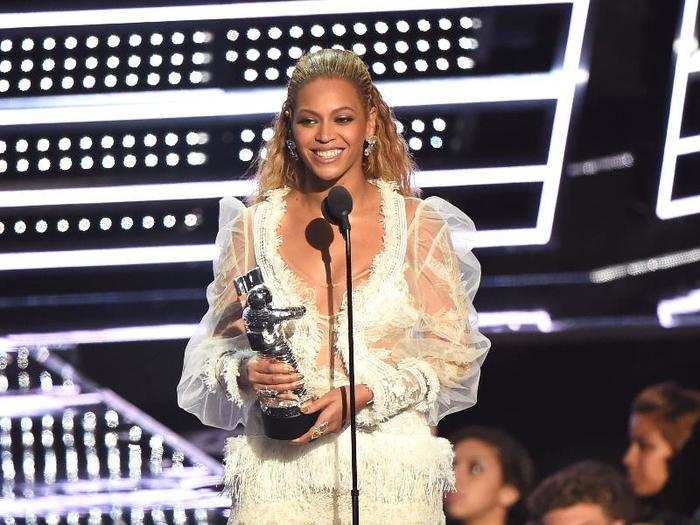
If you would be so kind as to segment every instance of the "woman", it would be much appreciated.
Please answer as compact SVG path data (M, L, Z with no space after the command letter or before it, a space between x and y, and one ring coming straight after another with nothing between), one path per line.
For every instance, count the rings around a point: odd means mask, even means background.
M413 166L390 110L371 81L366 65L352 52L327 49L301 57L288 84L288 95L257 171L257 190L250 208L231 198L222 199L215 278L207 290L209 309L186 349L183 375L178 387L179 405L198 416L204 423L230 429L242 422L246 435L227 440L225 481L235 500L231 523L266 524L350 523L350 436L342 401L348 361L344 247L339 231L321 218L321 202L335 184L344 186L352 195L353 280L360 515L363 523L443 523L442 492L452 486L452 450L448 441L434 437L429 429L443 416L475 404L480 365L491 343L478 332L472 302L480 277L479 265L467 246L475 230L470 218L441 198L417 199L409 183ZM300 371L297 375L281 364L256 357L250 350L240 317L245 298L237 296L232 279L259 265L276 307L306 306L306 315L284 327ZM255 393L287 395L300 384L317 397L305 409L320 414L311 430L292 442L270 440L263 433Z
M645 523L672 524L700 523L700 516L696 512L700 506L700 391L684 389L673 383L662 383L645 388L634 400L629 425L630 444L623 460L631 486L639 501L641 512L640 521ZM696 521L690 521L695 515Z
M526 522L526 513L522 503L527 497L534 484L534 464L528 452L521 444L508 434L498 429L478 426L471 426L462 429L450 437L455 449L454 469L456 480L456 492L448 493L446 499L446 514L456 523L472 525L504 525L508 523L518 524Z

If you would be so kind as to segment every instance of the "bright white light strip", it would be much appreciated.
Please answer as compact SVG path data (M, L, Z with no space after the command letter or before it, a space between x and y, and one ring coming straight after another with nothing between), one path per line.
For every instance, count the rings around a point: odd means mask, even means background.
M548 175L544 182L541 195L536 228L539 240L538 244L546 244L550 241L561 178L563 170L564 157L569 131L580 66L581 56L589 7L589 0L584 0L573 3L571 17L562 70L562 74L567 80L558 98L551 136L548 159Z
M68 395L35 394L33 395L3 395L0 399L0 417L7 417L28 416L60 410L69 407L93 405L100 403L103 399L99 393L88 393L76 394L72 393Z
M34 125L40 124L127 121L178 118L241 116L259 114L274 114L279 112L287 93L284 88L241 88L227 90L217 89L176 91L172 90L142 93L40 97L0 100L0 126ZM566 86L560 72L445 79L421 79L406 81L380 81L375 83L391 107L411 107L436 104L435 94L440 93L439 104L455 104L539 100L555 100Z
M683 137L678 142L677 149L676 151L678 156L683 155L696 153L700 152L700 134L695 136Z
M700 72L700 51L696 50L691 57L690 72L691 73L696 73Z
M33 333L22 333L10 334L4 337L0 341L9 344L9 348L21 346L67 346L81 344L114 343L188 339L193 336L198 324L170 324L168 325L152 325L128 327L117 327L87 330L75 330L59 332ZM544 322L542 311L538 310L533 312L520 312L516 311L483 313L479 313L479 326L491 326L507 324L523 324L523 316L531 316L527 319L538 319L540 323ZM549 319L549 314L545 312L546 319Z
M676 46L676 63L666 137L659 186L656 209L656 213L659 218L665 220L700 213L700 199L673 199L673 191L679 150L687 146L680 143L682 122L689 78L691 71L691 60L692 54L697 48L694 32L698 13L698 0L685 0L679 37Z
M693 249L665 254L658 256L605 267L592 271L589 276L592 283L603 283L628 277L637 276L661 270L665 270L699 262L700 262L700 248Z
M674 320L674 316L683 314L700 313L700 290L695 290L684 296L660 301L657 306L657 316L660 324L666 328L672 328L680 323Z
M457 169L449 170L428 170L416 172L415 181L417 185L423 188L436 187L443 187L504 184L522 183L543 182L546 171L546 166L520 166L489 168Z
M567 4L576 0L464 0L460 1L436 0L425 2L421 0L405 0L401 2L378 3L374 0L357 0L353 2L329 2L325 0L313 1L257 2L242 4L223 4L121 9L86 10L20 13L5 13L0 20L0 29L40 27L128 24L136 24L158 22L261 18L270 17L307 16L312 13L335 14L416 11L459 8Z
M188 339L192 336L197 324L171 324L169 325L122 327L85 330L75 330L59 332L21 333L7 335L2 338L3 342L8 343L12 346L53 346L87 344L132 342Z
M230 195L244 196L250 194L254 188L254 183L248 180L232 181L176 183L172 184L155 184L91 187L32 190L20 190L0 191L0 208L6 208L32 206L50 206L107 203L142 202L170 200L183 200L217 198Z
M0 499L0 513L4 516L22 516L33 514L105 507L129 507L149 505L164 506L176 506L183 509L212 508L227 508L231 506L231 498L220 494L220 491L213 490L206 492L202 490L175 489L165 490L150 490L143 488L130 492L109 492L73 495L47 496L35 496L31 499L27 498L16 499L6 498Z
M532 311L524 311L482 312L478 314L478 324L480 328L487 327L497 327L506 326L512 330L517 331L523 326L536 326L540 332L550 332L552 329L552 321L549 312L542 310L534 310Z
M215 245L204 245L195 245L165 246L100 249L57 251L5 253L0 254L0 271L7 270L26 270L58 268L109 266L116 266L207 261L211 261L215 255L216 249Z
M230 181L201 182L90 187L33 190L20 190L0 191L0 208L76 205L88 204L185 200L219 198L226 196L249 196L254 190L254 182L250 180ZM463 186L541 182L547 166L515 166L509 167L424 171L416 173L416 183L422 187Z

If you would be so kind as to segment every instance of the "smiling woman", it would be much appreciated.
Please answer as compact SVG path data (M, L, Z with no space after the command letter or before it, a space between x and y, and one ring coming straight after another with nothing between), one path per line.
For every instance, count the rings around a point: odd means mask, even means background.
M246 434L228 439L226 451L226 483L235 501L230 523L281 524L351 523L351 451L346 398L349 387L344 245L338 229L323 219L320 205L333 186L342 185L352 194L353 285L360 519L364 523L445 523L442 505L444 491L454 487L452 446L447 440L433 436L430 429L444 416L475 404L480 368L491 343L479 332L472 302L480 280L480 265L471 252L474 224L463 212L440 198L419 199L410 182L414 167L402 137L398 135L392 113L372 82L365 64L352 52L327 49L301 57L289 82L287 98L273 125L275 131L257 165L257 190L249 207L232 197L222 199L214 280L207 289L209 309L187 346L178 395L180 406L197 415L204 423L230 429L243 423ZM283 329L299 369L254 355L240 315L247 298L235 289L234 279L258 266L276 307L305 306L302 318L284 322ZM258 397L305 402L304 411L317 416L311 430L290 442L268 439L263 429ZM311 397L301 400L295 393L302 384Z

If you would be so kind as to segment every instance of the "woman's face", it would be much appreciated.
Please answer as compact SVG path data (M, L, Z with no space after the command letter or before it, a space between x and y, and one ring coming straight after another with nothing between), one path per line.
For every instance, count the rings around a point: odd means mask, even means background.
M672 455L672 449L650 417L643 414L631 414L629 425L630 444L623 460L631 487L637 496L651 496L660 492L668 480L669 475L668 462Z
M472 520L489 514L500 508L505 510L517 501L517 491L511 487L503 484L501 464L497 451L494 447L477 439L470 438L459 442L455 447L455 460L454 467L456 482L456 492L449 492L446 496L446 511L450 518L467 521Z
M342 79L319 78L308 83L299 90L292 116L292 129L298 153L310 173L325 182L333 182L346 175L364 177L362 170L362 158L365 139L374 134L376 112L374 108L366 115L358 92L352 83Z

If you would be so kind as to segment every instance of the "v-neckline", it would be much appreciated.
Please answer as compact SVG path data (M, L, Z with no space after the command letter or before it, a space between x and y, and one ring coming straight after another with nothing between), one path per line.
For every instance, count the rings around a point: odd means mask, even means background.
M314 307L320 317L330 319L337 319L347 306L347 290L343 291L340 304L335 315L322 314L316 301L316 288L292 265L281 255L280 247L282 243L282 238L279 233L280 228L287 211L287 203L285 198L290 191L290 187L285 187L279 194L276 204L278 209L274 217L266 219L271 222L264 227L272 229L278 242L269 246L271 258L277 258L284 270L285 275L289 277L295 296L303 302L303 298L299 292L303 290L312 290ZM389 251L390 237L392 233L389 229L388 217L390 200L393 196L392 186L379 179L368 181L378 187L380 204L379 209L379 219L382 226L382 239L380 248L374 255L368 268L353 277L353 282L357 278L369 273L368 277L357 286L353 285L353 295L357 294L371 283L374 279L380 262ZM344 283L331 283L335 286L343 285Z
M276 224L270 225L274 229L280 241L276 248L276 254L287 268L295 275L297 281L306 287L314 290L321 288L327 291L329 287L327 283L316 285L312 284L308 274L300 269L283 256L281 248L285 242L279 232L283 222L287 214L288 206L286 199L288 192L280 197L281 211L277 218ZM374 255L368 266L358 273L353 273L352 278L353 283L358 279L368 274L372 274L372 268L376 267L378 260L382 253L386 251L386 245L388 241L388 235L386 223L387 203L388 196L384 194L383 189L376 184L372 184L377 187L379 198L379 220L381 227L381 244L379 249ZM339 286L344 286L347 278L343 278L341 282L331 282L329 286L333 289Z

